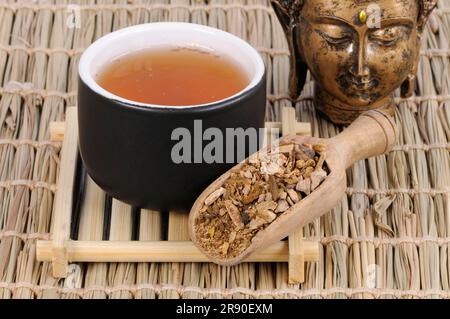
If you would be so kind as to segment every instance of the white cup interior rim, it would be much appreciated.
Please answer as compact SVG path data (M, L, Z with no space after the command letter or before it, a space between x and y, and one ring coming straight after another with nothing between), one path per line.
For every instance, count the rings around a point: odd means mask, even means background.
M116 95L102 88L96 81L97 74L112 60L122 55L142 50L171 45L176 46L194 46L228 56L242 68L249 78L249 83L245 88L233 95L221 100L203 104L183 106L182 108L193 108L216 105L235 98L249 91L259 84L264 75L264 63L258 52L246 42L238 37L222 30L198 24L175 22L159 22L142 24L124 28L106 35L98 39L87 48L81 56L78 69L81 80L93 91L109 99L116 100L129 105L153 108L173 108L180 109L180 106L161 105L144 103L130 100Z

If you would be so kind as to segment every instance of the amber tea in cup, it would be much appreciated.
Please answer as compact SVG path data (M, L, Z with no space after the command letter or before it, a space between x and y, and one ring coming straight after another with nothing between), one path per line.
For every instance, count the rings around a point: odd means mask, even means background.
M97 82L105 89L118 96L138 102L161 105L182 106L204 104L222 100L237 93L246 87L249 82L247 75L229 58L216 54L199 50L187 48L162 49L145 50L121 56L113 61L98 75Z
M214 132L222 136L222 151L216 152L224 159L235 158L238 151L247 154L253 148L247 143L239 144L235 134L226 134L230 131L257 132L264 127L264 119L266 111L266 86L264 62L258 52L243 40L231 34L214 28L190 23L162 22L137 25L112 32L98 39L86 49L80 59L79 68L78 103L79 148L84 167L94 182L112 197L133 206L161 211L188 211L197 197L209 184L235 164L225 160L205 161L202 153L211 142L216 143L219 139L209 140L207 134ZM191 145L192 149L186 148L187 161L174 161L173 154L180 142Z

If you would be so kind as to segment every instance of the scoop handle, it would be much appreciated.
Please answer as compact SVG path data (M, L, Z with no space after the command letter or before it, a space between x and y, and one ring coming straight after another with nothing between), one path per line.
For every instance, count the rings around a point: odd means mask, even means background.
M379 110L371 110L362 114L346 129L342 133L331 139L332 143L335 143L336 148L343 158L346 169L359 160L386 153L395 145L397 137L397 130L396 125L391 116Z

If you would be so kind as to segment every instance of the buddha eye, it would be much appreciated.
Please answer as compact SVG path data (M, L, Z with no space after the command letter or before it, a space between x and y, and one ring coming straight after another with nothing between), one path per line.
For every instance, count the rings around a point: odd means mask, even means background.
M372 31L369 36L369 40L373 41L381 45L386 46L394 46L398 41L403 36L408 33L408 29L402 26L394 26L392 27L388 27Z
M316 32L325 40L331 45L336 46L343 46L351 43L352 39L352 38L351 34L341 28L335 27L337 26L331 26L333 27L328 27L326 31L324 30L316 29Z

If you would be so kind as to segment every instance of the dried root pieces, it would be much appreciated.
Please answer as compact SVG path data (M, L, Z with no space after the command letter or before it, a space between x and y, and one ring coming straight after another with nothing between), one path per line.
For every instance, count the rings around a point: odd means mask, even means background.
M281 145L275 150L257 156L253 156L238 169L232 170L229 177L220 188L214 191L206 198L198 216L195 221L195 230L201 246L212 256L219 259L228 259L240 255L250 244L255 235L276 220L278 217L311 193L325 180L329 173L326 163L326 145L322 144L311 145L289 142Z

